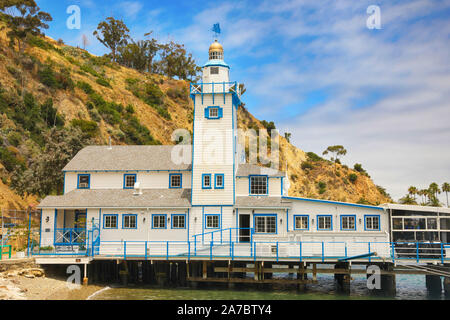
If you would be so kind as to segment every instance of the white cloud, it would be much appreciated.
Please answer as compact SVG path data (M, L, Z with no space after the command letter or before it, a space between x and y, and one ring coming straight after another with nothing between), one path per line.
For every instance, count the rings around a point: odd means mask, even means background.
M303 149L320 153L331 144L344 144L350 153L343 161L351 164L362 163L377 183L386 187L396 200L404 195L409 185L425 188L433 181L440 183L450 180L450 124L450 62L448 58L450 22L445 16L450 7L450 2L418 0L401 3L381 1L382 30L370 30L366 29L367 9L372 1L279 1L269 0L256 7L252 2L240 4L236 7L228 3L219 8L205 9L196 16L192 24L178 33L184 41L201 52L207 51L207 33L213 23L220 21L226 31L223 40L227 53L237 60L258 54L273 54L239 72L246 84L249 93L259 104L247 106L258 118L277 119L279 128L292 132L294 142ZM319 91L326 93L326 99L312 108L305 106L303 101L310 93Z

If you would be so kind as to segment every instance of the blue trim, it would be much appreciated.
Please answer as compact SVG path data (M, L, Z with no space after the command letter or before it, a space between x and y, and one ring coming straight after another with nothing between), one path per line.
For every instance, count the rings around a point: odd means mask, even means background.
M134 185L133 187L127 187L126 184L126 178L130 176L133 176L135 179L135 184L137 181L137 174L124 174L123 183L123 189L126 189L131 190L129 189L134 189Z
M381 229L381 216L379 215L364 215L364 230L367 231L380 231ZM366 222L366 221L368 217L374 217L378 218L378 229L367 229Z
M289 232L289 209L286 209L286 231Z
M151 225L152 225L151 229L162 230L168 229L167 228L167 214L152 214L152 218ZM161 228L158 227L158 228L154 226L154 217L156 217L157 216L163 216L165 220L165 227Z
M179 230L186 229L187 223L186 214L172 214L171 217L171 229L175 229ZM184 227L180 228L180 227L175 228L173 225L174 220L174 216L175 217L178 216L183 216L184 218Z
M380 210L384 211L384 208L380 207L365 205L356 204L348 203L333 201L325 200L311 199L305 198L291 197L283 196L282 199L298 200L305 201L323 203L334 204L351 206L354 207L366 208L371 209Z
M138 229L138 217L137 219L138 215L136 214L123 214L122 217L122 229ZM135 227L133 228L129 227L125 227L125 217L133 217L133 215L136 219L135 223Z
M271 234L278 234L278 214L253 214L253 229L255 234L260 234L264 235ZM256 218L258 217L275 217L275 226L276 228L275 233L260 232L256 232Z
M65 195L65 191L66 179L66 172L63 172L64 176L64 180L63 184L64 182L63 187L63 195Z
M221 229L221 214L206 214L205 216L204 214L205 225L205 229L212 230L210 229ZM218 226L217 228L215 227L208 227L207 224L207 218L211 216L212 217L217 216L218 218Z
M235 193L236 189L235 185L236 183L236 167L235 165L237 153L237 136L235 133L235 111L233 107L232 109L232 122L233 142L233 206L235 205L236 201L236 197ZM224 96L224 101L225 99L225 94ZM237 118L236 116L236 120L237 122ZM225 82L224 85L225 87Z
M183 184L182 180L182 176L184 175L180 174L169 174L169 189L182 189ZM175 176L180 176L180 186L178 187L173 187L172 184L172 177Z
M77 179L77 189L90 189L91 175L89 174L78 174ZM80 188L80 177L83 176L88 176L89 178L88 187L84 188Z
M356 231L356 215L341 215L340 218L340 230L343 231ZM343 226L343 218L345 217L353 217L354 219L354 228L350 229L344 229Z
M213 60L207 60L209 61L205 63L202 68L213 67L215 66L220 67L224 67L230 69L230 66L223 60L215 59L211 59Z
M207 190L213 189L212 188L212 175L210 174L202 174L202 189ZM209 176L210 180L210 184L209 187L207 187L205 186L205 182L204 178L207 176Z
M57 215L58 211L59 210L55 209L54 218L54 237L53 242L55 245L56 241L56 236L57 220Z
M189 237L190 219L190 209L188 209L187 214L187 222L186 220L187 228L187 240L189 243L190 238Z
M248 176L249 182L249 195L252 196L268 196L269 194L269 176L267 175L250 175ZM265 177L266 179L266 189L267 193L265 194L252 194L251 191L251 178L254 177Z
M223 174L216 174L215 177L215 189L224 189L225 187L225 175ZM217 178L221 176L222 178L222 186L218 186L217 183Z
M112 230L118 229L119 220L118 219L118 214L107 214L103 215L103 229ZM111 217L115 216L116 218L116 227L110 228L112 227L107 227L105 226L106 222L106 217L110 217L111 215Z
M191 194L191 206L193 203L193 193L195 192L192 192L194 189L194 161L195 133L195 123L196 103L196 96L191 97L191 98L193 101L194 106L193 115L193 131L192 150L191 149L192 156L191 160L192 164L191 183L191 190L192 188ZM192 84L190 84L191 90L192 92Z
M317 230L320 231L332 231L333 229L333 216L331 215L317 215L317 223L316 221L317 226ZM326 228L321 229L320 227L319 229L319 218L321 218L322 217L329 217L331 218L330 227L331 228L324 229Z
M294 226L294 230L298 230L309 231L310 229L310 220L309 215L294 215L293 217L294 221L293 219ZM297 228L296 222L296 218L299 217L306 217L307 219L307 228L305 229L301 228Z
M41 216L40 223L40 227L39 242L39 248L41 248L41 244L42 228L42 217L43 219L42 215L43 211L44 210L40 209Z
M205 118L211 120L218 120L223 118L223 108L222 108L218 106L210 106L206 108L205 109ZM210 110L213 109L218 109L218 116L216 117L211 117L210 114Z

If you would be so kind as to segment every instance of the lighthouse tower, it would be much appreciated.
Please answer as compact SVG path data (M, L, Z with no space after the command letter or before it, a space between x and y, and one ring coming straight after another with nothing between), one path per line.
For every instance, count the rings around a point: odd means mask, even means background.
M209 48L209 60L203 67L202 83L191 84L191 96L194 102L194 127L193 150L192 195L192 206L233 206L235 202L236 145L237 109L240 103L239 85L235 82L230 82L229 75L230 67L224 62L224 50L221 44L216 39Z

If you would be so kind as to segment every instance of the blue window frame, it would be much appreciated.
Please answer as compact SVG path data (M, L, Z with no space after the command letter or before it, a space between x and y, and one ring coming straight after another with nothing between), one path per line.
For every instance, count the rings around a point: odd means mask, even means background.
M124 181L123 188L126 189L134 189L134 186L137 181L137 175L135 174L124 174Z
M333 229L333 222L332 215L318 215L317 218L317 230L322 231L332 231Z
M356 231L356 215L341 215L341 231Z
M90 189L90 174L78 174L77 181L77 189Z
M294 230L309 230L309 215L294 215Z
M212 189L212 175L210 174L203 174L202 177L202 189Z
M277 234L277 225L278 221L277 216L276 214L254 214L254 227L255 233L262 234Z
M103 228L106 229L118 229L118 215L116 214L108 214L103 216Z
M182 187L182 174L170 174L169 177L169 188L172 189L181 189Z
M172 229L186 229L186 214L173 214L172 217L171 225Z
M215 177L215 189L224 189L225 182L224 178L224 174L216 174Z
M364 227L365 231L380 231L380 215L365 215L364 218Z
M122 229L137 229L137 215L135 214L124 214L122 217Z
M249 194L253 196L264 196L268 195L269 190L268 181L269 180L268 176L264 175L252 175L250 176L249 177Z
M152 229L167 229L167 215L163 214L156 214L152 215Z
M209 215L205 215L205 228L208 229L220 229L221 223L221 218L219 214L207 214Z
M222 108L218 106L210 106L207 108L205 108L205 117L206 119L215 120L223 118L223 108Z

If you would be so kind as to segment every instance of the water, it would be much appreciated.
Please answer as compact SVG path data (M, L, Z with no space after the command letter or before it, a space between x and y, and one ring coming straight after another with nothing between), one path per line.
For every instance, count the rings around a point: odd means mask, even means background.
M125 288L117 287L103 292L95 296L93 300L348 300L346 299L355 300L394 299L403 300L424 300L431 299L427 296L424 276L408 275L397 275L397 295L395 298L377 297L370 296L366 284L366 275L353 275L350 295L342 295L337 293L335 289L334 279L332 275L318 275L318 284L307 284L307 292L299 293L295 289L283 288L275 288L272 290L258 290L250 288L243 290L232 290L222 287L208 287L208 289L172 288L165 289L150 287L129 287Z

